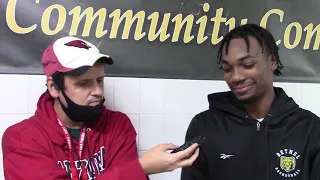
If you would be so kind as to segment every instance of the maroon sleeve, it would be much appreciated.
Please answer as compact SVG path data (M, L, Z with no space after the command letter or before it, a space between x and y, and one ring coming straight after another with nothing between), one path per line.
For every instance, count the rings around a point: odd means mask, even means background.
M139 162L138 156L138 152L136 142L136 133L134 127L129 119L126 115L122 114L116 121L117 121L116 125L114 126L113 143L111 144L111 148L107 155L109 159L113 159L112 160L110 167L99 175L97 179L100 180L110 179L111 180L147 180L149 179L144 172Z
M46 153L41 145L33 139L28 136L23 134L20 129L16 130L12 127L7 129L2 138L3 159L4 175L6 180L28 180L32 179L53 180L68 180L70 179L64 169L57 165L57 162L53 160L51 156ZM120 117L117 121L113 135L114 138L107 156L110 161L110 167L97 176L97 180L148 180L148 178L145 174L139 162L136 141L136 133L128 117L124 115Z
M28 180L32 179L55 180L66 180L70 179L64 170L58 166L56 161L55 161L48 155L44 153L41 149L43 149L38 143L34 142L31 138L27 136L23 136L20 132L11 127L7 129L3 135L2 139L3 161L4 175L5 179L10 180Z

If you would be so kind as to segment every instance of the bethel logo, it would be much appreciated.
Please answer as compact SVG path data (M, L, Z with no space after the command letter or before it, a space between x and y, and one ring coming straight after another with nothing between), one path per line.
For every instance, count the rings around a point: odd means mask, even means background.
M282 150L281 150L276 154L279 159L279 163L280 167L276 167L275 169L277 173L284 177L295 177L300 174L300 169L297 169L297 161L299 160L300 156L298 153L290 149L284 149Z

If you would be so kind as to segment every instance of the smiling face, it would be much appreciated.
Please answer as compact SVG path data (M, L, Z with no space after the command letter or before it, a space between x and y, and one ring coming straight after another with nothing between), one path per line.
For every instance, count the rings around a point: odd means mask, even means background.
M248 50L245 40L241 38L237 38L230 41L228 48L228 52L227 54L224 46L222 53L222 68L224 72L224 79L227 83L229 87L234 94L239 100L243 102L248 103L252 102L258 99L267 91L272 89L273 85L273 72L277 67L277 62L273 58L273 56L268 53L266 49L263 50L256 39L250 36L248 37L250 46L249 51Z

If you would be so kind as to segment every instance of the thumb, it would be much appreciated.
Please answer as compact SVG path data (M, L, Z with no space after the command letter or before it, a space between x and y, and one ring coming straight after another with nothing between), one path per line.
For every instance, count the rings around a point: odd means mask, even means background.
M168 150L172 150L177 148L180 147L171 143L164 143L166 144L161 144L160 147L160 149L164 151Z
M182 151L176 153L176 155L180 158L178 159L183 159L187 157L193 153L196 149L198 146L198 144L196 143L186 149Z

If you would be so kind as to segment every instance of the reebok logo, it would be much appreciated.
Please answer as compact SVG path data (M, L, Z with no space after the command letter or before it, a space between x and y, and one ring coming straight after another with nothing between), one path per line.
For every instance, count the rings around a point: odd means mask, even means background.
M220 154L220 158L223 159L231 159L229 158L235 155L232 155Z

